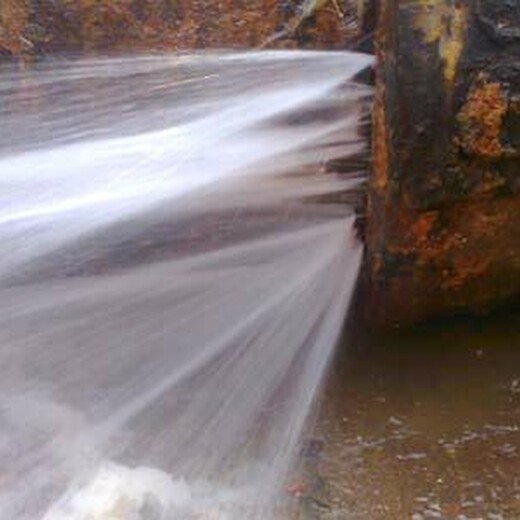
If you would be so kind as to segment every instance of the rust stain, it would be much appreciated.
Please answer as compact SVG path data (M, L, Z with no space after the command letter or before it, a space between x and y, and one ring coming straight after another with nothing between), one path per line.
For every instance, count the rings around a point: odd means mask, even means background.
M520 222L520 202L516 199L505 199L498 202L490 196L445 208L442 212L415 212L397 209L395 226L401 235L385 248L401 271L392 275L384 261L379 267L383 277L389 275L386 297L397 305L400 301L410 313L434 313L459 308L481 308L508 295L514 294L520 280L520 264L517 253L520 242L514 231ZM497 287L492 280L503 279L504 265L509 269L511 284ZM436 225L440 217L443 225Z
M22 35L27 23L27 8L25 0L0 0L0 50L3 49L15 55L19 55L28 44Z
M371 185L379 194L384 194L388 185L388 179L390 163L389 148L390 131L387 126L386 107L386 91L385 82L383 78L385 74L384 68L385 64L388 60L384 50L386 45L384 37L384 33L380 28L377 32L376 43L376 54L378 66L376 70L377 78L374 93L374 97L372 115L372 170Z
M441 288L444 292L461 288L471 280L475 280L482 279L489 270L491 264L490 259L481 259L477 257L470 258L465 258L457 259L457 261L453 268L449 270L449 276L446 276L441 282Z
M415 241L419 244L425 244L428 240L430 236L432 229L434 225L437 220L438 216L437 212L428 212L419 215L416 221L412 224L410 229Z
M385 192L388 182L389 155L388 142L389 137L388 132L385 114L384 95L384 87L380 81L375 92L373 112L373 133L374 137L373 142L373 155L372 159L373 163L373 169L372 186L379 192Z
M462 108L457 116L457 120L460 129L459 144L468 154L486 158L498 158L504 155L505 150L501 143L500 139L504 117L508 110L508 102L500 84L495 82L489 82L485 76L481 75L476 84L472 87Z
M0 45L15 55L32 51L19 43L26 40L41 52L76 50L117 49L129 50L205 48L248 48L262 45L297 18L299 2L295 2L283 10L280 0L221 0L217 2L202 0L87 0L41 0L32 5L29 35L24 33L27 26L26 0L0 0ZM353 30L346 27L337 0L313 0L305 3L310 9L306 16L306 23L299 25L294 33L285 31L282 38L273 40L273 46L281 48L300 46L311 46L315 48L344 48L348 40L354 37Z

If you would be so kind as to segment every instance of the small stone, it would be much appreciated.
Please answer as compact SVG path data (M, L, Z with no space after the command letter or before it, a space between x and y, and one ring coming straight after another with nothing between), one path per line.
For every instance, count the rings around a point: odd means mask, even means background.
M403 425L403 421L397 417L391 416L388 420L389 423L396 426L401 426Z

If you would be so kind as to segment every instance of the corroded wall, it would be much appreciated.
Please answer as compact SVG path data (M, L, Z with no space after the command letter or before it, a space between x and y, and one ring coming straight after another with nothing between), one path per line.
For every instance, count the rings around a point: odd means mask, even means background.
M485 310L520 294L520 3L494 0L388 0L379 4L377 39L378 66L374 114L374 167L370 185L367 234L372 316L385 323L403 323L441 314Z
M337 0L106 0L0 0L0 53L13 56L39 54L58 51L70 51L150 49L178 49L255 47L269 42L269 46L284 47L343 48L353 34L350 2Z

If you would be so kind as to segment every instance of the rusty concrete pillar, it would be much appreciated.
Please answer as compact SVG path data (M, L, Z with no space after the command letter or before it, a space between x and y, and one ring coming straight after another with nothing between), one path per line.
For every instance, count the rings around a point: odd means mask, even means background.
M514 0L380 0L379 7L376 39L378 64L373 122L373 171L369 188L367 243L370 285L370 315L385 324L413 322L439 314L482 311L520 295L520 3Z

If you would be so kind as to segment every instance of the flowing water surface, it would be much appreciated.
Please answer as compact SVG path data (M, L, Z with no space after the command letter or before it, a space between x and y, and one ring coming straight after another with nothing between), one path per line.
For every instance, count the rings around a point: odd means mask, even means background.
M206 518L267 519L288 515L282 491L307 417L331 357L355 284L362 252L353 229L353 214L343 195L363 181L363 172L340 172L342 161L364 150L357 133L366 90L347 81L370 62L366 56L343 53L260 52L239 54L171 55L44 60L23 71L3 66L0 73L0 378L0 512L4 520L142 520Z

